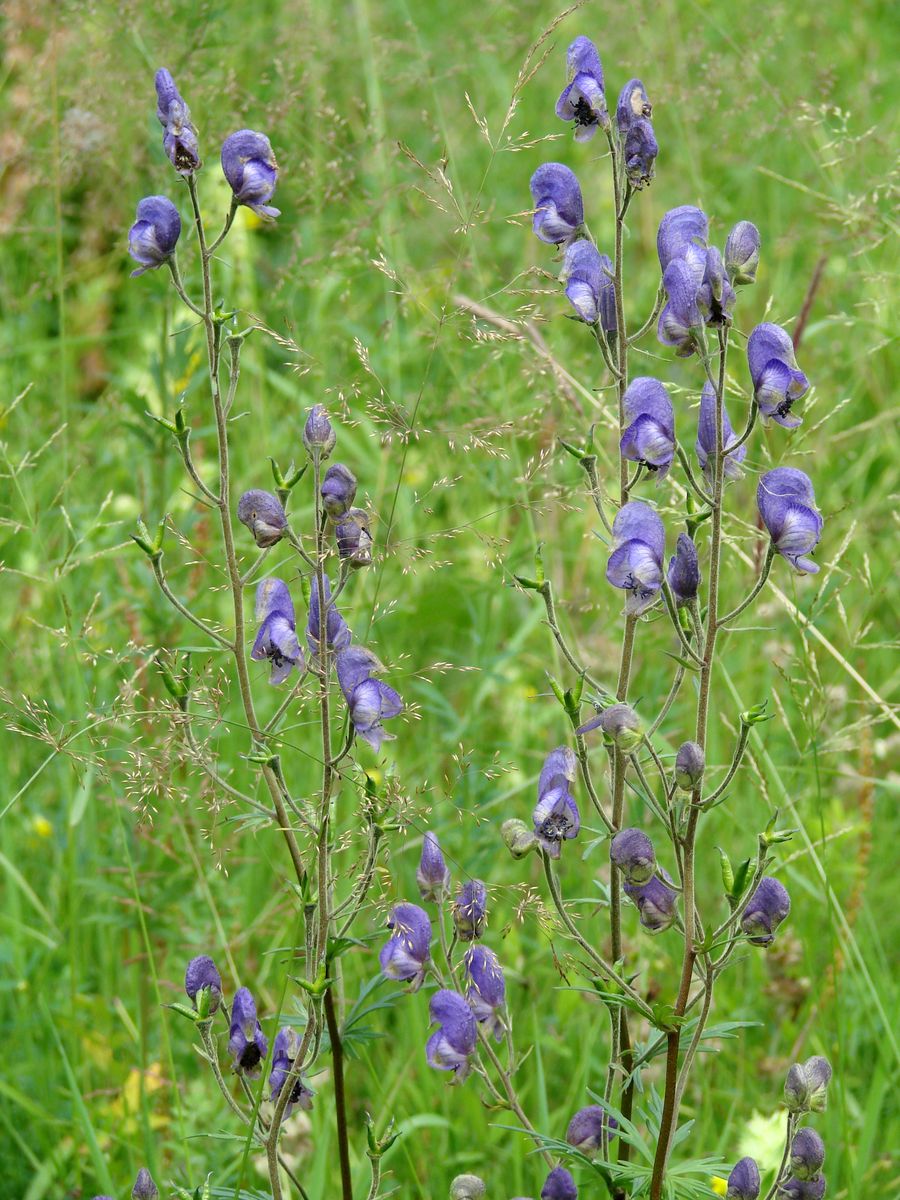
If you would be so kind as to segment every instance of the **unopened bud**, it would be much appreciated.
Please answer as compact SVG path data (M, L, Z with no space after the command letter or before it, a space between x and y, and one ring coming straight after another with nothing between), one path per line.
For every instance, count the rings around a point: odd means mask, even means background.
M501 829L501 834L504 842L514 859L522 859L537 848L537 839L533 831L521 819L511 818L503 822Z
M705 767L705 756L703 748L696 742L689 741L682 744L677 752L675 764L675 777L678 787L687 792L691 791L698 787L701 783Z
M311 457L318 455L320 461L328 458L336 443L336 435L325 409L322 405L316 404L309 412L303 431L303 441L306 448Z

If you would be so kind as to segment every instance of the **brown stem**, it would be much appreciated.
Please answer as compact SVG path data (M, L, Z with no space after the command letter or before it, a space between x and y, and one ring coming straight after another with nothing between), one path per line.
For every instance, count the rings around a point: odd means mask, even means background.
M344 1084L343 1049L335 1011L332 988L325 990L324 1009L332 1052L336 1117L338 1129L338 1142L343 1200L352 1200L352 1180L350 1167Z

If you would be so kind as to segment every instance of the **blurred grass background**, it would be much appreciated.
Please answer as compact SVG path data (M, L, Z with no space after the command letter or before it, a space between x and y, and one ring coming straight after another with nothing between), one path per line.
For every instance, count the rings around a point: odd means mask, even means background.
M302 413L320 399L342 420L340 452L378 516L378 565L355 581L345 612L360 637L369 637L413 709L379 768L403 816L360 928L374 935L392 898L411 897L422 828L437 829L455 869L491 884L490 942L506 964L518 1041L536 1046L519 1078L523 1101L539 1128L558 1137L605 1065L607 1022L601 1006L563 987L579 977L552 953L537 861L511 862L498 840L502 818L530 815L539 762L566 734L545 673L571 681L555 655L537 603L510 585L542 541L566 626L593 668L609 679L621 623L575 463L555 448L610 415L602 376L584 331L565 319L550 253L529 234L527 178L552 157L579 171L592 230L610 242L610 195L599 141L578 148L553 114L567 42L583 31L599 44L611 99L632 74L646 81L661 149L656 183L630 209L628 310L633 324L650 309L658 280L654 231L668 207L701 203L720 243L735 219L752 218L764 237L759 284L742 292L735 318L745 334L763 315L791 324L821 260L824 268L799 359L815 385L798 432L775 428L752 442L746 479L730 491L734 546L753 555L755 473L785 460L809 471L826 521L819 577L795 581L779 561L774 579L796 611L767 591L753 626L725 639L711 731L711 761L727 763L737 711L768 697L778 718L763 727L742 779L703 833L701 892L711 904L718 888L717 843L742 858L776 805L802 830L783 856L795 910L771 954L743 955L718 987L715 1020L759 1021L702 1061L684 1110L696 1123L684 1153L779 1157L781 1075L793 1057L828 1053L836 1076L822 1130L834 1197L899 1196L897 1093L897 686L895 556L897 488L894 199L897 14L885 3L587 5L552 33L553 50L504 123L525 53L558 11L542 2L459 2L66 3L11 0L4 6L0 142L2 519L4 788L0 801L2 903L0 1193L25 1200L126 1194L141 1163L158 1178L195 1186L209 1170L228 1195L241 1183L242 1143L229 1142L221 1103L190 1045L191 1029L159 1005L178 998L185 959L208 949L220 962L228 989L250 982L268 1013L277 1005L296 921L278 834L246 830L180 756L151 654L195 643L160 597L128 537L137 516L171 513L185 540L168 539L172 582L210 616L226 614L213 528L188 494L167 436L144 413L169 413L184 393L200 462L212 465L200 334L188 328L162 273L131 281L125 238L139 197L164 191L188 214L187 197L162 153L151 77L160 64L170 67L201 129L203 205L215 225L228 204L216 157L223 136L244 125L269 133L282 169L277 226L261 229L243 211L217 265L217 293L278 333L248 340L235 431L236 486L268 486L268 455L299 458ZM386 1165L400 1196L441 1198L457 1171L483 1173L491 1196L537 1195L542 1173L506 1115L485 1109L475 1080L456 1090L423 1062L428 1006L420 995L374 1015L349 1067L357 1189L367 1187L362 1114L404 1130ZM245 740L218 661L193 656L211 746L236 781L249 781ZM335 1195L337 1169L327 1075L312 1115L292 1121L287 1140L312 1197ZM678 385L683 442L693 445L698 364L674 362L648 337L631 366ZM582 859L586 837L563 856L566 895L585 898L585 928L602 938L602 847ZM652 625L639 641L635 694L650 713L669 687L668 640ZM561 382L528 340L470 315L463 295L516 322L533 321L574 382ZM642 986L663 996L674 990L676 944L664 938L638 947L649 959ZM309 719L299 710L284 734L296 791L312 785ZM374 976L374 955L362 949L345 959L350 1000ZM747 373L739 352L730 359L731 414L738 426ZM687 688L666 724L673 746L691 731ZM725 600L742 596L752 571L731 553ZM197 285L186 228L180 257L190 286ZM653 495L675 521L675 492ZM264 1188L251 1160L242 1187Z

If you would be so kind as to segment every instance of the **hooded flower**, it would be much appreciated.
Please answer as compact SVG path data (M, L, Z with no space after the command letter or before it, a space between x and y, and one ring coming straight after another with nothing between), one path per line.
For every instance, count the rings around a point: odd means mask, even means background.
M466 1000L455 991L443 989L436 992L431 998L429 1006L430 1022L440 1027L429 1037L426 1047L426 1056L428 1064L435 1069L451 1071L455 1073L455 1082L462 1082L470 1071L470 1057L475 1051L477 1039L477 1029L476 1018Z
M199 1011L204 1008L210 1017L217 1011L221 1000L222 990L222 980L213 960L210 956L202 955L191 959L186 968L184 984L185 990L195 1009ZM205 992L208 999L203 998Z
M727 238L724 257L726 270L733 285L745 285L754 283L760 255L760 232L753 223L743 220L735 224Z
M627 178L634 189L641 190L653 180L655 173L655 161L658 154L658 146L651 121L644 119L637 119L632 123L625 136L623 153Z
M803 397L809 389L809 380L798 367L791 337L784 329L772 323L764 323L755 327L748 340L747 349L748 365L754 388L754 394L761 415L787 428L795 428L803 422L797 417L790 414L795 401Z
M608 256L600 254L592 242L582 238L568 244L565 251L564 264L560 279L565 285L566 295L580 319L590 325L599 323L604 332L614 332L617 327L612 263Z
M760 1174L756 1163L751 1157L745 1157L739 1161L729 1175L727 1183L726 1200L758 1200L761 1184Z
M221 163L223 172L237 202L249 207L260 217L275 219L281 211L268 205L277 184L278 168L269 139L264 134L244 129L229 135L221 147Z
M576 759L572 750L564 745L552 750L545 760L538 782L538 800L533 813L534 832L540 845L551 858L559 859L562 841L576 838L580 828L580 814L570 790L576 776Z
M146 1167L141 1167L138 1172L132 1191L132 1200L157 1200L159 1193L158 1189L149 1171Z
M588 1155L595 1153L601 1148L603 1127L606 1127L609 1138L614 1137L618 1127L616 1119L611 1116L599 1105L591 1105L583 1108L574 1114L569 1123L566 1133L566 1140L568 1144Z
M768 946L774 941L776 930L790 912L791 904L788 892L780 882L772 877L765 877L760 882L750 899L741 919L741 927L751 945Z
M827 1099L827 1090L832 1074L832 1069L827 1059L822 1056L813 1056L802 1064L792 1064L787 1073L784 1090L785 1103L790 1113L819 1112L825 1111Z
M816 507L813 486L808 476L797 468L781 467L768 472L761 477L757 490L758 509L778 553L787 559L799 572L814 574L820 570L818 566L809 556L820 540L823 521Z
M675 767L675 778L678 787L685 791L691 791L698 787L702 780L705 768L705 753L703 749L697 742L687 741L680 746L676 754Z
M452 906L452 917L458 937L463 941L471 941L479 937L483 931L486 922L487 890L485 884L480 880L469 880L460 887Z
M645 612L655 601L662 584L665 535L663 524L657 513L644 502L632 501L623 506L616 515L612 526L613 548L607 564L606 577L609 583L626 591L626 613L635 616Z
M271 1069L269 1078L270 1092L270 1101L276 1104L292 1068L299 1049L299 1039L292 1027L284 1026L278 1032L274 1040ZM292 1080L290 1097L285 1106L283 1115L286 1120L296 1105L308 1112L312 1107L314 1093L305 1086L299 1075Z
M625 880L632 885L643 885L653 878L656 871L656 861L653 845L649 837L642 831L636 828L627 828L616 833L610 842L610 859L623 875Z
M639 79L633 78L622 88L617 102L616 115L617 124L621 138L625 138L629 130L638 121L642 119L649 120L652 116L652 107L643 84Z
M533 220L533 231L540 240L549 244L559 244L571 240L582 227L584 220L583 199L577 178L568 166L557 163L545 163L537 169L530 180L530 188L535 209Z
M695 447L698 460L707 482L711 485L713 481L714 460L716 448L716 393L709 381L704 384L701 394L698 425L698 431ZM722 415L723 421L723 447L725 451L723 473L725 479L739 479L743 473L740 465L746 457L747 449L746 442L730 453L726 453L738 440L730 421L727 410L723 403Z
M451 875L444 858L437 836L433 832L429 831L424 834L420 861L416 873L416 878L422 900L440 903L450 884Z
M663 275L671 262L684 256L691 248L705 251L708 239L708 219L703 211L693 206L680 206L667 212L663 217L658 228L657 247L661 270Z
M625 882L624 891L635 903L639 911L640 923L650 933L655 934L666 930L673 924L676 915L677 893L654 875L647 883L640 885ZM662 875L668 877L663 870Z
M148 270L159 269L174 253L181 229L181 220L177 208L167 197L157 195L143 198L137 206L136 219L129 232L128 250L132 258L141 265L131 273L131 277L139 276Z
M201 167L197 131L192 123L189 109L179 92L169 71L162 67L156 72L155 83L157 98L157 117L164 130L163 146L166 154L178 172L186 177Z
M351 507L355 498L358 483L352 472L343 463L334 463L326 472L320 490L323 506L328 516L333 520L343 517Z
M672 463L675 451L674 413L667 389L659 380L651 377L639 377L632 380L624 394L623 403L626 426L619 446L624 458L644 465L649 471L657 473L657 480L661 481L667 474Z
M809 1126L797 1131L791 1143L790 1154L790 1167L792 1175L801 1180L811 1180L817 1177L824 1163L825 1155L825 1145L819 1134Z
M583 735L599 727L623 753L629 753L643 740L643 726L639 716L628 704L618 703L605 708L593 718L576 730L578 735Z
M269 660L271 664L270 684L277 686L286 680L295 666L302 662L303 655L296 634L296 623L293 605L287 585L280 579L271 577L260 582L256 594L256 619L259 626L250 657L255 661Z
M339 519L335 527L335 534L340 558L354 568L360 568L371 564L373 540L371 534L368 514L363 509L352 508Z
M678 606L689 603L697 597L701 579L697 550L695 544L687 534L680 533L677 540L675 555L670 558L667 576L668 583Z
M351 633L344 619L334 604L330 603L331 590L329 581L326 576L323 580L323 589L327 615L326 622L327 648L338 653L350 645ZM306 629L307 643L312 654L318 657L320 636L319 599L317 581L315 577L311 582L307 628ZM372 661L377 662L373 655Z
M246 987L241 987L235 994L231 1013L230 1036L228 1046L234 1060L234 1071L253 1079L259 1075L261 1068L260 1064L265 1059L268 1048L268 1042L258 1022L255 1003L251 993Z
M388 927L394 932L380 951L379 960L382 971L387 978L398 981L410 981L410 991L417 991L424 980L426 968L430 958L430 947L432 932L430 920L424 910L414 904L402 903L394 907L388 921Z
M705 324L717 326L731 324L731 310L736 298L718 249L708 246L708 219L701 209L691 206L682 206L666 213L660 224L657 239L657 246L667 300L659 318L658 337L663 344L673 346L680 357L690 356L695 350L697 335Z
M348 706L350 718L356 734L378 751L385 740L393 740L394 735L388 733L382 726L382 721L399 715L404 707L402 699L394 689L373 676L384 669L374 654L364 648L350 646L339 651L336 658L338 680Z
M505 982L502 968L495 953L484 945L475 945L468 949L464 957L464 965L468 982L466 997L478 1022L485 1025L486 1033L493 1033L497 1042L502 1038L504 1028L500 1013L505 1003Z
M736 296L726 272L721 252L715 247L709 247L706 252L706 259L703 278L697 297L698 305L705 322L713 326L726 326L732 323L731 311L736 301Z
M602 66L596 47L586 36L579 36L570 45L567 52L567 84L557 101L556 114L562 121L575 121L575 140L586 141L593 137L599 127L605 129L610 125L606 104Z
M779 1200L822 1200L826 1193L827 1185L824 1175L820 1175L812 1180L806 1181L792 1176L779 1185L777 1196Z
M324 406L316 403L308 412L302 436L303 444L312 458L317 452L321 462L328 458L336 443L336 434Z
M551 1170L540 1193L541 1200L577 1200L578 1190L573 1178L569 1171L561 1165Z
M238 506L238 518L250 531L257 545L261 548L267 548L277 543L281 538L287 525L287 519L282 505L274 495L263 490L254 489L244 493L240 498Z

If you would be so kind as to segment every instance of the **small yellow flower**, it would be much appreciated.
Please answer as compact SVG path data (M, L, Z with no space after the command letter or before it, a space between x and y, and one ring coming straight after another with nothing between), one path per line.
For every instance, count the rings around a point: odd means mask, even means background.
M725 1197L727 1193L727 1181L717 1176L712 1176L710 1182L711 1187L715 1194L719 1196Z
M32 818L31 827L34 834L38 837L45 840L49 839L53 834L53 825L45 816L37 815Z

